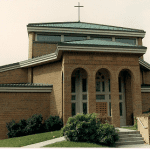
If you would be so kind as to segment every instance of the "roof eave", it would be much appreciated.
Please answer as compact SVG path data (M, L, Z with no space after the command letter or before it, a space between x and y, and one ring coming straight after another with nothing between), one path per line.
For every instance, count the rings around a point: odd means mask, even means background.
M27 27L28 34L30 32L44 32L51 33L49 32L56 33L67 33L71 34L69 33L84 34L93 35L93 34L97 35L118 36L123 36L136 37L140 37L144 38L145 36L145 32L135 32L127 31L111 30L105 30L87 29L71 28L52 27Z

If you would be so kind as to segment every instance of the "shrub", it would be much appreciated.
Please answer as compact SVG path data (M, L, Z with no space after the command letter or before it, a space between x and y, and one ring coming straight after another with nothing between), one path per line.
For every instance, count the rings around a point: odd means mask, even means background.
M108 145L112 145L119 139L118 134L113 126L114 125L109 125L108 123L104 124L101 124L100 121L96 121L96 114L76 114L78 115L69 118L67 122L66 126L63 127L62 132L62 133L68 141L91 142L95 143Z
M72 117L69 118L65 127L63 127L62 131L67 140L72 141L81 141L79 142L85 141L89 141L93 142L95 141L96 133L97 126L101 123L99 122L97 122L96 119L96 114L77 114L76 116Z
M59 116L51 116L51 114L49 118L45 120L44 125L45 131L47 132L52 131L59 130L63 127L63 123L62 119L59 118Z
M26 120L23 119L18 122L20 123L16 123L13 119L11 122L7 123L6 124L7 130L8 128L8 133L7 134L9 138L23 136L25 135L24 131L26 124Z
M112 145L119 139L118 133L116 131L113 125L109 125L108 123L104 124L100 124L99 128L97 130L97 135L95 141L96 139L96 143L99 143L111 146Z
M24 130L25 134L28 135L32 134L39 133L43 132L42 126L43 128L42 123L43 118L41 114L40 115L36 114L34 115L30 118L28 118L26 122L27 122L27 124Z

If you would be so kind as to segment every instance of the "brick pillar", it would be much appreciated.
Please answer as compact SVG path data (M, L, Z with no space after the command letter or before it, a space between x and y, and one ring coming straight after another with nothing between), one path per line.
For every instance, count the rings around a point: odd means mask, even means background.
M142 38L138 38L138 46L142 46L143 45L142 42ZM142 58L144 60L143 56L139 57Z
M33 74L31 66L29 69L28 67L28 83L33 83Z
M30 34L29 32L29 48L28 55L28 59L32 58L33 44L34 39L35 41L35 35L32 31Z
M88 76L88 113L92 114L90 113L96 113L96 90L95 85L96 87L95 82L95 75L93 75L93 71L91 69L91 72Z
M112 124L116 127L120 127L120 117L119 102L119 89L118 80L118 76L116 76L115 71L112 75L111 73L111 108L112 120Z
M67 75L69 74L68 70L69 70L64 64L63 77L63 121L64 125L66 125L68 118L71 117L71 75Z
M137 73L135 74L134 79L133 77L131 82L132 88L132 93L133 107L133 112L134 116L137 116L142 114L142 104L141 93L141 89L140 74L140 69L141 68L137 67L135 72Z

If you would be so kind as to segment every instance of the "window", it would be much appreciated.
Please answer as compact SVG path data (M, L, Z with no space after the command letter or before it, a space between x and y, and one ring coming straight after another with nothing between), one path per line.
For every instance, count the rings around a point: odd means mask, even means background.
M119 77L119 92L122 92L121 83L121 77Z
M75 77L72 77L71 81L72 83L71 82L72 87L71 88L71 92L74 93L76 92L75 87Z
M99 92L100 90L100 81L96 81L96 91Z
M122 102L119 103L120 111L120 116L123 116L122 107Z
M126 44L136 45L136 39L135 38L131 39L127 38L115 38L116 43L117 42L128 43Z
M73 36L66 36L65 34L64 39L65 42L70 41L74 41L83 40L87 39L87 37Z
M76 100L76 95L72 95L71 100Z
M83 114L87 114L87 103L83 103Z
M96 100L105 100L105 95L96 95Z
M61 42L61 35L37 35L37 41L51 42Z
M76 113L76 103L72 103L72 115L73 117Z
M91 37L91 39L102 40L108 41L112 41L112 37Z
M87 79L82 79L82 92L87 92Z

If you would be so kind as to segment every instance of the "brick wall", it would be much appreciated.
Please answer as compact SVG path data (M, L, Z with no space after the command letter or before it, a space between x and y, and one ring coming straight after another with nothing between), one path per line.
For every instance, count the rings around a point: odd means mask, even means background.
M150 93L142 93L144 92L141 93L142 99L142 112L149 111L150 107Z
M96 104L95 83L95 77L96 73L99 69L103 68L107 69L110 73L111 81L111 93L111 100L112 108L111 112L112 116L112 123L116 126L120 127L120 120L117 118L120 118L119 109L119 102L118 77L120 72L124 69L130 71L133 78L131 82L132 82L132 97L134 105L133 106L133 111L135 116L142 113L141 91L140 76L139 60L138 56L134 55L121 54L95 53L85 53L79 52L81 53L66 52L63 56L63 63L64 83L65 83L63 87L63 109L64 113L63 115L64 123L66 123L68 119L71 115L71 90L70 92L71 86L71 75L75 68L82 68L86 70L88 77L88 113L96 112Z
M150 84L150 71L145 71L143 72L144 80L144 84Z
M27 83L28 78L27 73L28 75L28 70L24 68L25 69L16 69L3 72L0 73L0 84L4 84L4 83L6 84L9 83L7 84L12 83Z
M27 119L33 115L34 114L42 114L43 118L46 119L50 114L50 93L0 93L0 139L4 139L7 138L7 133L6 122L10 122L13 119L18 122L21 119Z
M53 89L50 95L50 114L53 115L60 115L58 116L62 117L62 63L60 62L56 62L54 63L38 66L33 68L33 83L38 83L49 84L53 84Z
M35 42L33 45L33 49L32 54L33 58L36 57L48 54L53 53L54 53L57 47L57 45L55 44L43 43L39 43Z

